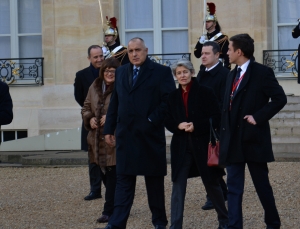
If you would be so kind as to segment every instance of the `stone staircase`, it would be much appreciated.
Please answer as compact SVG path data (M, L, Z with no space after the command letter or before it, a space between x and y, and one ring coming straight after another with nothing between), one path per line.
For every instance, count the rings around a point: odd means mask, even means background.
M282 153L298 153L300 156L300 96L287 96L288 102L284 108L276 115L270 120L271 133L273 146L273 150L275 154Z
M269 121L270 125L271 131L273 150L276 157L291 157L300 156L300 96L287 96L288 102L284 108ZM173 134L166 130L167 155L167 159L170 160L170 142Z

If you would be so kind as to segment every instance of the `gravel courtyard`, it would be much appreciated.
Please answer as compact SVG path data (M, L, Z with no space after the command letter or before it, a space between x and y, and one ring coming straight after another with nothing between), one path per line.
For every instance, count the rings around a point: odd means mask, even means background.
M96 219L101 215L104 200L100 199L89 201L84 201L83 197L89 193L88 171L88 167L65 167L61 168L47 167L0 167L0 229L6 229L17 228L15 229L32 228L42 229L45 228L76 228L93 229L104 228L106 224L100 224L96 223ZM277 205L282 222L282 229L300 229L300 162L278 162L269 164L270 178L273 188ZM203 211L201 207L205 201L205 192L200 178L193 178L188 181L187 193L185 205L184 222L183 229L216 229L218 225L215 210ZM154 227L151 224L151 217L147 202L145 187L143 177L139 177L137 183L135 199L127 225L127 229L150 229ZM265 228L263 220L263 210L256 194L248 172L247 173L243 205L244 215L244 229L260 229ZM166 206L168 218L170 220L170 197L172 184L170 180L170 166L168 166L168 175L165 180L165 184ZM104 188L102 188L102 194L104 194Z

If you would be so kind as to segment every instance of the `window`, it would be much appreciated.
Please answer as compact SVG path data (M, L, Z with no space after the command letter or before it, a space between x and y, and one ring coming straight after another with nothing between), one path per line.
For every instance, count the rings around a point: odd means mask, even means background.
M41 0L1 0L0 3L0 58L19 58L42 57L42 47L41 24Z
M273 35L274 39L273 49L277 50L288 49L297 49L300 42L292 37L291 33L294 27L298 24L297 20L300 16L299 12L300 6L300 0L273 0L273 15L274 27L274 31Z
M4 142L18 139L27 138L27 130L4 130L6 131L1 131L1 141Z
M142 0L125 0L121 2L121 35L122 43L127 45L129 40L134 37L140 37L144 39L149 51L147 52L150 54L184 53L188 53L188 4L187 0Z

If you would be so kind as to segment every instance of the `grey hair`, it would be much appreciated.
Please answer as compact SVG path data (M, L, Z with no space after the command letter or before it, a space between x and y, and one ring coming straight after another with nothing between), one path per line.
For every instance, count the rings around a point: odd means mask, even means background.
M134 42L138 40L141 41L141 42L146 49L147 47L145 42L142 38L138 37L133 37L135 38L131 38L128 43L128 46L130 42Z
M186 59L180 59L176 61L170 66L172 72L174 76L176 75L176 71L177 67L181 67L182 66L189 70L190 70L190 72L194 74L195 72L195 70L192 63L190 63L192 62Z

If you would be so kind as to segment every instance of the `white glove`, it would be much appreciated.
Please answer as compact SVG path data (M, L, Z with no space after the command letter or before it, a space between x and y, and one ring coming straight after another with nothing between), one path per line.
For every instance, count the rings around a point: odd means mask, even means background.
M204 44L206 40L204 35L202 35L199 40L199 43Z

